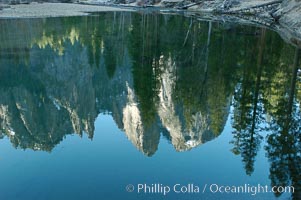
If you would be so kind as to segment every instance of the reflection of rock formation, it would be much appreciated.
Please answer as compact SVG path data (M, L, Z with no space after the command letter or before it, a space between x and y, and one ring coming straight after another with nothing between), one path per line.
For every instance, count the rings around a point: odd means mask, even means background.
M125 132L130 140L131 140L133 144L139 148L142 146L143 142L143 127L139 109L138 110L137 102L136 104L134 93L131 88L128 87L128 102L126 106L123 110L123 120L124 128Z
M171 58L168 58L166 62L163 61L163 57L161 57L160 64L163 69L163 72L160 78L161 86L159 96L160 102L158 106L158 113L160 117L161 121L163 125L168 131L171 137L171 141L175 148L179 151L188 150L214 138L215 137L211 131L208 116L200 111L195 113L191 113L191 117L189 122L184 116L183 118L184 112L182 108L181 110L174 100L174 91L176 83L176 67Z
M31 67L19 66L14 66L14 60L9 58L1 60L1 74L5 74L6 77L1 81L1 119L2 129L7 132L15 146L23 148L29 148L46 150L50 150L64 138L65 134L69 134L74 132L81 134L83 130L88 133L90 138L93 136L94 128L94 120L96 116L94 105L90 98L92 96L89 88L84 88L91 84L85 82L91 80L85 77L83 71L86 67L81 70L72 68L76 74L65 73L64 80L57 74L63 74L58 70L68 70L68 64L64 61L54 67L47 67L47 63L43 64L43 68L38 67L35 60L30 61ZM75 74L82 76L77 79L68 78L68 75L76 78ZM81 83L79 78L86 80ZM88 96L82 94L87 93Z
M160 78L161 78L161 86L159 96L160 101L158 107L158 113L160 117L162 123L169 133L171 137L172 144L174 145L177 150L183 149L187 149L186 145L185 140L182 134L182 130L180 119L176 115L175 110L175 106L172 97L172 93L174 89L175 83L175 77L173 73L175 67L170 58L166 64L166 68L164 72L162 74ZM163 68L165 64L161 55L160 64Z
M51 63L47 63L40 73L35 75L45 82L44 84L52 87L46 87L47 95L59 109L67 110L74 132L78 134L82 134L82 132L86 132L91 139L93 137L94 127L94 121L98 114L95 109L96 105L95 101L96 97L92 79L95 72L89 68L85 50L79 52L80 48L75 46L68 48L74 50L69 53L55 59L53 67Z
M68 129L64 129L64 118L66 113L62 112L58 112L54 105L46 98L44 89L40 82L30 75L26 69L21 67L17 67L10 64L3 59L0 70L2 75L1 78L0 96L1 102L1 111L0 118L1 128L10 138L14 145L23 148L30 147L34 149L38 149L49 150L62 139L61 135L68 133Z
M261 139L259 132L266 122L265 115L269 114L272 133L268 138L266 150L271 163L271 175L272 185L287 185L290 181L298 186L293 198L298 199L300 195L299 173L300 153L300 92L300 72L295 64L293 80L289 81L291 75L284 70L292 70L285 64L290 55L286 48L281 47L282 43L271 34L261 33L260 37L244 36L242 29L227 31L209 24L209 32L207 24L175 19L173 15L165 18L159 15L153 18L133 14L133 18L123 17L124 13L108 13L98 17L88 17L36 20L29 21L25 20L0 21L0 139L7 135L15 147L51 151L68 134L76 133L80 135L87 133L89 137L93 138L95 117L102 112L111 114L119 129L123 130L128 138L138 150L148 156L153 155L158 148L161 133L170 141L177 151L188 150L215 138L221 133L229 114L231 98L233 110L232 127L237 130L233 140L234 145L233 152L241 154L248 174L253 173L255 160ZM258 67L254 67L254 56L259 54ZM190 28L188 37L183 24ZM173 19L171 25L167 24L168 18ZM271 45L266 46L263 53L263 47L266 42ZM254 29L245 29L253 34ZM256 48L256 40L261 41ZM276 49L274 44L281 44Z
M151 155L155 153L157 149L159 142L160 135L158 129L157 125L155 124L151 127L147 129L145 128L143 123L142 120L140 112L134 92L127 84L128 90L128 102L124 109L123 110L123 118L124 130L126 134L133 144L141 151L147 155Z
M158 148L161 132L168 132L172 143L178 151L187 150L212 139L220 133L213 134L210 128L209 113L192 104L192 111L180 102L185 95L175 98L176 72L178 66L171 55L166 61L161 55L160 66L163 72L157 75L160 85L149 85L145 83L144 77L140 77L139 84L144 84L148 91L160 91L152 93L158 100L158 104L154 106L153 118L146 123L148 115L143 115L142 104L147 108L148 102L142 102L149 97L140 91L139 96L134 86L134 75L132 67L134 61L139 64L139 60L132 60L127 42L132 26L141 26L130 21L118 26L100 28L99 24L107 23L122 17L122 13L113 18L113 13L93 21L89 21L89 17L75 18L81 23L76 23L71 19L65 19L66 29L56 29L62 26L60 19L34 20L34 28L25 20L23 25L22 20L5 24L9 30L19 27L26 27L15 36L27 38L22 42L22 48L16 49L20 41L14 42L8 32L0 32L0 39L10 38L3 47L10 51L0 51L0 115L1 135L7 135L16 147L50 151L68 134L76 133L80 135L87 133L89 138L93 138L95 117L102 112L111 113L118 127L123 130L133 145L147 156L153 155ZM104 55L118 50L111 67L107 67L108 61L112 56ZM144 70L152 71L146 67L139 71L139 75L144 75ZM120 35L117 30L121 27L125 28ZM91 32L87 33L87 20L89 24ZM153 54L146 54L152 62ZM92 34L93 41L85 36ZM111 43L115 43L112 47L105 46ZM108 50L103 51L97 48L103 48ZM140 57L139 51L136 57ZM154 43L151 40L148 44ZM119 40L124 42L114 42Z

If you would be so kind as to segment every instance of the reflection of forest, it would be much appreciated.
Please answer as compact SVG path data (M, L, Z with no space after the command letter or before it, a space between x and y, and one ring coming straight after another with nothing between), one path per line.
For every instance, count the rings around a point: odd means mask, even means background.
M301 82L298 67L299 51L283 43L277 35L263 29L197 21L177 16L124 13L104 13L97 16L26 20L0 20L0 54L0 119L2 136L7 135L15 147L49 151L68 134L76 133L80 135L86 132L91 139L94 132L94 121L100 112L110 113L118 126L138 149L146 155L151 156L156 152L161 134L171 141L177 151L187 150L213 139L222 132L232 104L233 110L232 125L234 129L233 144L233 153L241 155L247 174L252 174L257 153L263 139L263 133L267 133L267 143L265 147L271 164L270 175L273 185L287 185L291 182L301 189L300 146L300 94ZM297 200L299 194L295 193Z

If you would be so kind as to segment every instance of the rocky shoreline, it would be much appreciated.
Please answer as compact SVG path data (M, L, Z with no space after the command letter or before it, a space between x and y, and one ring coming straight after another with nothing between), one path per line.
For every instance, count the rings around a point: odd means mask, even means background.
M236 21L237 23L256 24L275 30L288 42L296 46L301 48L301 0L258 0L254 1L238 0L205 0L201 1L189 0L60 0L41 0L37 1L33 0L4 0L0 5L0 18L45 17L70 16L85 15L92 12L115 11L126 11L138 9L148 10L154 8L159 11L168 10L183 13L197 17L202 17L203 13L210 15L217 20L225 20Z
M93 12L97 12L120 11L130 11L129 9L107 6L101 6L85 5L65 3L37 3L33 2L35 3L26 4L10 5L2 10L0 10L0 19L17 18L37 18L54 17L73 16L77 16L88 15Z

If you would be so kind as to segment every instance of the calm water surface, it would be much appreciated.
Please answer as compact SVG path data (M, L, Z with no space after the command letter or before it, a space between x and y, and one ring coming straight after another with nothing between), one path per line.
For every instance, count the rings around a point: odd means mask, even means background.
M112 12L91 16L42 19L0 20L0 200L61 200L100 199L109 200L130 199L212 200L219 199L301 199L301 115L300 111L301 91L301 72L299 68L299 50L287 44L275 33L266 29L225 23L209 22L172 15ZM191 184L199 188L199 192L176 193L172 191L164 196L162 192L137 191L138 184L145 184L151 188L156 184L172 187L176 184L183 186ZM222 193L209 191L212 184L223 186L255 186L245 193ZM277 186L294 186L295 192L264 193L253 191L258 185L270 187ZM129 183L135 187L133 193L125 190Z

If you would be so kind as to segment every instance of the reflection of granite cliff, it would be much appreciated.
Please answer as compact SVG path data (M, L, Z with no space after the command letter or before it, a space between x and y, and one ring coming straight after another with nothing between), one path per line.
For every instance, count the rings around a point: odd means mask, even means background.
M126 106L124 107L123 112L123 118L124 130L126 134L131 141L138 149L144 153L149 156L153 155L156 151L158 146L160 136L159 129L157 124L153 124L152 126L146 128L142 120L140 112L135 95L133 90L128 86L128 101Z
M8 64L6 69L4 64L1 68L1 74L5 74L8 78L5 80L1 78L2 82L0 90L1 102L0 116L1 128L10 138L15 147L30 148L38 150L51 150L64 136L66 134L70 133L72 129L66 120L68 116L67 112L57 109L51 100L47 98L43 87L39 81L35 80L21 68L15 67ZM9 80L7 80L13 78L19 78L20 83ZM8 84L4 87L3 87L4 83Z
M159 97L160 101L158 107L158 113L160 117L161 121L163 125L168 131L170 135L172 143L177 151L182 151L190 149L215 138L219 133L213 133L210 126L210 119L209 114L205 112L200 110L196 112L188 111L190 117L189 119L185 118L184 113L186 108L181 104L175 101L175 90L177 78L176 73L176 66L174 62L169 57L166 62L161 55L160 64L163 70L160 79L160 84L161 82ZM219 125L224 127L225 120Z
M81 61L82 65L75 65L76 59L72 56L65 55L61 57L56 57L50 54L49 56L53 57L54 62L49 62L38 59L30 59L29 67L20 65L15 67L12 59L1 60L1 70L6 77L6 87L1 86L1 97L1 103L2 107L7 109L1 109L2 113L2 127L12 131L16 134L11 137L12 141L16 141L16 145L25 148L39 148L49 150L57 144L65 135L74 132L80 134L84 131L92 138L94 130L94 121L97 115L95 108L95 96L92 81L93 72ZM42 54L48 52L32 49L31 54L31 58L46 57ZM25 135L32 139L22 139ZM82 53L74 51L75 56ZM20 139L16 138L20 135Z
M56 28L55 24L62 25L52 19L48 20L51 25L47 26L47 20L35 20L34 26L18 20L18 24L28 27L21 31L26 38L21 45L18 40L15 44L11 38L5 47L10 53L0 51L0 106L0 120L2 132L10 137L11 141L16 147L50 151L57 144L68 134L76 133L80 135L87 133L89 138L93 138L95 118L102 112L111 113L118 127L122 129L137 149L149 156L153 155L157 150L161 132L168 132L172 143L178 151L187 150L212 139L220 133L212 133L210 126L210 112L194 107L192 111L175 99L176 71L178 66L171 58L165 59L161 55L160 64L162 72L159 76L159 88L151 88L159 91L158 102L155 120L151 123L145 123L141 113L141 99L137 98L133 83L132 62L134 62L129 54L127 43L118 40L127 41L128 33L117 34L100 32L108 30L99 30L92 38L99 38L93 43L87 39L86 24L90 17L84 17L76 24L70 19L68 31L58 29L56 35L47 34L53 32ZM112 45L116 62L110 63L111 70L108 74L108 58L105 54L108 42ZM33 28L41 23L40 27L53 27L47 32ZM133 25L130 21L125 23L124 29L130 31ZM90 26L91 30L99 25L103 21L94 21ZM1 32L1 38L9 37L7 32ZM14 22L5 26L15 26ZM109 22L113 16L108 16ZM28 33L24 30L34 30ZM225 126L223 121L220 127Z

